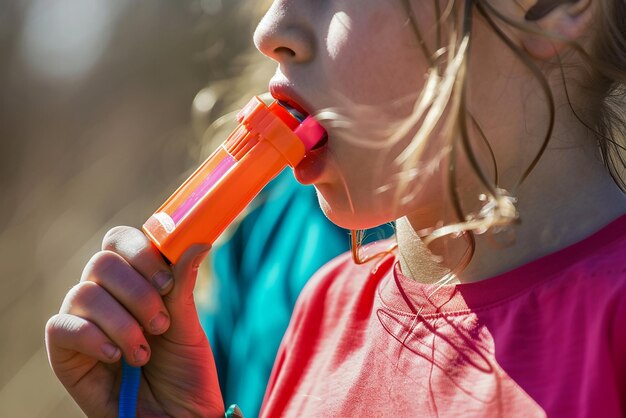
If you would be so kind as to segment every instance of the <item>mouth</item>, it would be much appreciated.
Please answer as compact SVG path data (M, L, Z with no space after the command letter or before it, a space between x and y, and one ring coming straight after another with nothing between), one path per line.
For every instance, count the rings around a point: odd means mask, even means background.
M289 111L293 116L301 122L303 122L311 113L312 108L298 95L292 87L284 83L276 82L271 82L269 86L270 93L275 100L283 107ZM326 146L328 142L328 135L325 133L321 140L320 140L309 150L312 151L318 150Z
M284 108L294 117L301 123L308 117L308 115L302 111L288 103L281 100L277 100L277 102L280 106Z
M269 89L272 97L279 102L282 106L287 108L290 112L295 111L303 120L312 113L307 109L311 109L295 92L292 88L286 85L277 83L270 83Z

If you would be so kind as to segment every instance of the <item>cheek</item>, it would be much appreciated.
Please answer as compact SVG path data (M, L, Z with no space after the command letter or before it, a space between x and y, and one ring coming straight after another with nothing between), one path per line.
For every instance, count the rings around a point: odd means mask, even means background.
M448 188L447 177L449 158L449 151L436 131L419 160L406 166L400 166L397 161L397 156L411 138L411 134L395 147L390 147L383 150L368 149L363 147L351 146L340 141L333 143L334 151L331 166L333 172L337 174L333 181L316 185L321 196L320 202L325 212L330 219L343 227L356 229L367 228L391 221L410 213L433 211L426 209L441 205L446 198Z
M317 184L321 206L332 221L344 227L357 229L370 227L393 220L420 205L419 198L409 204L397 202L400 166L394 162L411 137L411 133L393 147L385 145L389 128L395 126L410 114L422 88L429 65L402 8L390 6L390 2L378 0L350 0L353 9L347 7L332 14L324 42L326 49L321 70L327 86L324 90L325 100L342 116L346 116L348 124L341 124L332 131L329 143L334 155L334 163L329 171L336 174L327 184ZM411 187L402 190L412 199L428 187ZM420 178L418 182L422 184L439 175L431 173ZM363 142L380 144L378 148L366 147ZM434 191L428 190L431 197Z
M363 5L360 12L341 11L335 13L330 21L326 38L326 57L323 68L329 77L330 88L354 104L361 105L376 105L385 104L407 96L416 96L423 82L423 75L426 70L426 65L414 35L401 11L380 0L375 0L379 5L371 4Z

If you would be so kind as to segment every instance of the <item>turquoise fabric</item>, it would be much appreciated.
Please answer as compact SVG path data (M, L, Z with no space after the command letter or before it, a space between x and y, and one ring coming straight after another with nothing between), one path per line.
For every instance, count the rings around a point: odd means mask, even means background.
M257 416L279 344L287 327L294 304L304 284L325 262L350 249L350 232L331 224L320 210L314 188L302 186L295 181L290 170L285 170L265 188L256 201L257 207L248 214L227 242L213 249L212 258L216 281L211 303L212 311L200 307L201 321L213 349L225 404L237 403L247 418ZM374 239L387 237L392 231L391 226L372 235Z

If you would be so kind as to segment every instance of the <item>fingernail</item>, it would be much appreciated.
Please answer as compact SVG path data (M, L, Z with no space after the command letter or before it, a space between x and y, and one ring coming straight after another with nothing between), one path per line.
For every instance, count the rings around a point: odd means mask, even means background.
M119 348L118 348L110 343L107 342L102 345L101 349L104 354L110 359L113 359L117 357L120 352Z
M233 412L233 417L240 418L244 418L243 413L239 407L239 406L236 405Z
M152 279L156 287L161 291L163 291L167 289L173 281L173 278L170 272L166 271L159 271L154 274Z
M241 410L238 405L234 404L229 407L225 413L225 417L228 418L244 418Z
M163 312L159 312L149 323L152 333L157 334L158 334L165 330L166 326L168 325L169 319Z
M145 346L140 346L134 350L133 354L135 362L140 363L144 363L146 360L148 356L148 352Z

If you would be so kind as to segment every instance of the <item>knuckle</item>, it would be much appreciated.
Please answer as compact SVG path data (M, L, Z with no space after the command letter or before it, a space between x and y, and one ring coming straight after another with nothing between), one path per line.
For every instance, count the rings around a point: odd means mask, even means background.
M118 247L119 243L123 240L128 236L138 230L128 226L116 226L108 231L105 235L102 242L102 250L110 250L114 251Z
M85 271L81 280L87 280L90 276L99 279L109 276L114 276L121 274L124 263L122 258L117 254L108 250L104 250L94 254L87 264Z
M68 312L71 307L76 306L88 306L96 303L98 299L102 297L103 293L99 285L90 281L85 281L77 284L72 287L66 296L63 306L65 308L64 311Z
M45 333L46 341L52 341L56 339L60 333L63 327L61 317L62 319L62 315L57 314L49 318L45 326Z
M48 344L52 344L63 339L75 338L90 331L91 325L88 321L84 320L65 314L57 314L50 318L47 323L45 329L45 339Z

